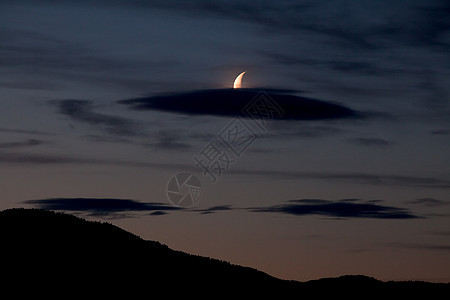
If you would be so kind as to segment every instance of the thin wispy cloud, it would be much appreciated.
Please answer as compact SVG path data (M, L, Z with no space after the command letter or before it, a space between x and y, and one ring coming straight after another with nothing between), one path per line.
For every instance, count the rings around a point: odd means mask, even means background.
M377 174L365 173L339 172L311 172L293 171L271 170L244 170L234 169L229 171L229 173L239 175L248 175L270 177L281 179L299 180L304 179L313 179L318 180L367 184L374 185L397 186L403 186L427 188L435 188L450 189L450 180L441 178L400 175Z
M392 243L388 243L385 245L392 247L399 248L403 248L417 250L426 250L444 252L450 252L450 244L446 244L426 243L416 243L398 242L394 242Z
M14 142L6 142L0 143L0 149L22 148L34 147L35 146L41 145L46 143L46 142L41 140L35 139L27 139L29 140Z
M0 152L0 163L18 165L89 165L120 166L125 166L139 168L150 168L181 171L179 170L195 171L195 167L190 164L171 163L142 161L105 159L73 156L52 154L22 153Z
M262 58L270 63L289 66L296 65L327 69L331 71L335 71L339 73L354 74L365 76L398 76L398 74L406 74L408 70L399 68L395 68L391 66L380 66L371 61L357 60L343 60L329 59L328 57L320 58L310 58L301 57L297 55L283 52L278 52L263 50L258 52Z
M149 212L154 215L160 215L169 211L179 210L179 208L162 203L154 202L144 202L128 199L106 198L51 198L49 199L40 199L23 201L24 204L29 204L42 209L55 210L59 211L80 212L98 216L110 215L134 212Z
M7 133L21 134L32 135L53 135L50 133L45 132L41 131L33 130L22 129L10 128L6 128L0 127L0 132Z
M407 45L448 47L449 43L442 39L442 35L450 30L450 26L445 20L450 10L450 6L444 1L430 1L426 3L419 1L411 1L411 6L405 6L403 2L392 2L379 7L360 2L354 5L344 5L338 1L295 3L291 1L280 1L272 2L262 1L254 3L242 3L242 1L217 1L213 3L204 1L197 1L186 4L178 0L170 1L155 1L139 6L158 8L175 11L200 17L214 16L254 23L269 29L281 31L309 33L330 38L336 46L357 48L363 50L372 50L381 48L386 40ZM380 22L371 22L369 16L376 16ZM326 22L336 19L342 20L337 27L334 22ZM367 22L356 17L361 15L367 15ZM391 18L396 15L402 15L402 18ZM420 20L420 26L416 25L417 20Z
M450 180L433 177L425 177L401 175L383 175L379 174L342 172L341 173L321 172L283 171L261 169L246 170L242 169L231 169L226 172L231 175L245 175L290 180L305 180L310 179L317 180L343 182L365 184L391 186L405 186L419 188L427 188L450 189ZM7 152L0 152L0 162L12 164L80 164L103 165L111 165L126 166L142 168L153 168L173 170L190 170L195 172L196 168L192 165L188 163L184 164L174 163L164 163L143 161L123 160L111 160L95 158L70 156L53 154L15 153Z
M342 129L337 125L326 124L320 125L313 125L315 124L307 121L302 123L297 126L293 127L291 122L286 121L284 122L272 123L270 126L270 132L266 133L266 136L272 139L300 138L305 139L310 139L323 138L335 136L346 132Z
M409 201L406 203L417 205L429 207L441 207L445 206L450 205L450 201L441 200L434 198L429 197L425 198L421 198Z
M438 129L440 130L434 130L429 133L432 135L440 135L445 136L450 134L450 130L442 129Z
M94 109L94 105L93 101L85 100L80 100L66 99L68 100L51 101L51 103L57 107L59 113L68 117L74 121L80 122L95 126L101 126L108 134L123 136L133 136L138 134L138 124L133 120L125 118L96 112Z
M87 164L98 163L102 162L94 159L83 158L79 157L52 154L23 153L13 152L0 152L0 162L2 163L24 165L33 165L66 164Z
M234 208L230 205L217 205L219 206L208 207L210 208L198 209L191 209L191 211L199 212L202 214L210 214L218 212L234 210L238 208Z
M376 147L383 147L381 148L387 147L392 145L392 143L384 139L376 138L353 138L355 139L350 139L349 142L354 144L364 146L371 147L375 146Z
M188 150L192 148L192 146L181 138L179 131L169 130L161 130L156 133L151 142L146 143L143 145L158 149L167 150Z
M359 199L341 199L337 200L317 199L299 199L286 201L281 204L267 206L251 207L234 207L230 205L222 205L199 209L191 209L188 211L198 212L205 214L217 213L225 211L246 211L252 213L275 213L293 215L300 217L307 216L311 216L324 217L337 220L348 219L411 219L424 218L421 216L417 215L406 208L398 207L384 204L383 200L370 200L366 201Z

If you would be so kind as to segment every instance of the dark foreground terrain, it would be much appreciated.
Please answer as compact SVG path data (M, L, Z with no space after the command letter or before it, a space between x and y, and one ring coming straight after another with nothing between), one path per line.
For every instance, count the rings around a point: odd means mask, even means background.
M270 296L277 298L306 298L323 295L344 296L348 298L356 298L376 296L386 296L392 293L401 293L402 297L419 296L447 298L450 290L450 284L442 284L422 282L383 282L367 276L346 276L303 282L281 280L255 269L231 264L227 262L173 250L155 241L146 241L111 224L88 221L71 215L36 209L11 209L0 212L0 243L2 284L2 288L14 288L19 294L24 292L35 295L50 293L56 291L70 295L87 293L85 295L140 295L144 298L161 298L172 295L195 296L203 298L221 298L226 295L240 297L237 295ZM59 294L63 299L67 295Z

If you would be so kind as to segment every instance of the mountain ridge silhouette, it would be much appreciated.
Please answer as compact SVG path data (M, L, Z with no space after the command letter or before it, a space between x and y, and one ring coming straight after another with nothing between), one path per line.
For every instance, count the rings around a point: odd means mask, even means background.
M39 209L14 208L0 211L0 236L3 264L2 271L12 283L18 283L39 288L50 284L66 290L93 290L118 293L117 292L145 291L157 288L165 294L201 294L207 291L220 291L220 295L233 294L270 295L285 296L298 293L319 295L333 291L354 291L362 289L374 292L396 290L417 295L417 291L429 293L450 292L450 283L410 282L383 282L371 277L360 275L350 275L333 278L326 278L303 282L279 279L256 269L232 264L221 260L190 254L172 249L156 241L147 241L110 223L86 220L69 214Z

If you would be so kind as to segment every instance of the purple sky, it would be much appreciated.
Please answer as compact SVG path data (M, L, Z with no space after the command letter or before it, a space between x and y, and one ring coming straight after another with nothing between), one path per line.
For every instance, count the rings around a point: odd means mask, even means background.
M93 219L105 219L146 239L158 240L172 248L254 267L280 278L304 280L347 274L364 274L384 280L413 280L450 281L450 56L449 1L180 1L60 1L1 1L0 7L0 209L22 206L62 210ZM320 102L320 113L328 111L334 118L323 118L303 106L299 110L311 119L269 120L262 129L251 119L227 114L235 104L226 94L238 74L246 70L242 85L250 91L269 91L273 101L289 114L297 111L288 107L281 94L292 95L302 106L308 98ZM170 179L180 172L191 173L201 181L202 196L192 208L174 208L165 193ZM212 141L219 141L222 151L235 161L213 182L194 162ZM220 143L220 136L235 123L252 128L255 138L237 155ZM336 115L335 106L342 107L360 116Z

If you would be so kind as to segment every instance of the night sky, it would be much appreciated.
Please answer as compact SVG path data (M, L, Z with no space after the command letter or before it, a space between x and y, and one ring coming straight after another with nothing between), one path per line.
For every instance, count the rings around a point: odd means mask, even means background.
M146 239L157 240L175 249L253 267L280 278L306 280L349 274L363 274L383 280L407 280L450 281L450 5L448 1L417 0L305 1L201 1L162 0L154 1L11 1L0 1L0 210L15 207L42 208L68 212L90 219L111 222ZM167 191L173 188L173 176L181 173L178 180L187 174L201 182L191 205L174 203ZM232 89L235 78L243 71L242 88ZM178 193L192 195L193 190L183 186Z

